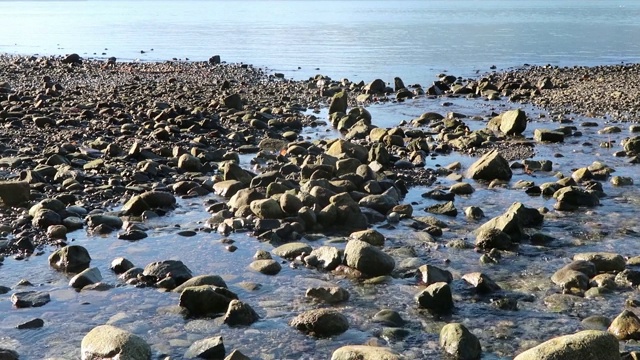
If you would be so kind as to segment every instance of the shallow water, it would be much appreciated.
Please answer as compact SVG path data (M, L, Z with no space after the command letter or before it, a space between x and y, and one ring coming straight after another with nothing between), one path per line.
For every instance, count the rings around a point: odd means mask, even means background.
M94 326L106 323L115 325L141 336L151 344L156 355L165 354L179 359L194 340L222 334L227 351L236 348L255 359L326 359L340 345L370 343L388 346L410 358L434 358L439 356L438 334L443 323L461 321L479 337L484 349L484 359L508 359L518 352L543 340L582 329L580 319L597 314L614 317L621 311L625 298L635 294L619 291L594 299L581 299L573 306L562 303L547 306L542 298L560 291L549 279L552 273L570 260L574 253L590 251L612 251L627 256L639 255L637 213L640 197L638 171L626 159L611 156L619 148L605 149L597 147L603 136L596 133L599 128L585 128L578 126L585 118L575 117L573 122L583 133L583 137L571 137L561 145L537 145L534 159L553 160L553 172L528 174L516 169L511 184L520 179L532 180L537 184L555 180L556 170L568 176L574 168L588 166L596 159L616 169L615 175L632 177L636 185L617 188L603 181L605 197L600 207L569 213L553 211L554 199L526 195L523 190L489 189L486 184L473 182L476 192L469 196L456 196L455 205L460 210L470 205L481 206L487 218L499 215L513 202L519 201L530 207L551 209L540 231L556 238L544 246L523 242L515 252L505 252L498 265L480 265L478 254L471 248L461 250L444 246L451 240L462 239L473 246L472 230L482 223L468 220L461 214L455 218L436 216L451 225L442 237L427 242L421 232L410 229L407 219L391 229L377 228L387 236L386 249L393 254L398 265L404 262L414 264L412 268L427 263L446 268L454 274L453 289L457 309L452 315L439 319L419 311L413 298L420 288L414 279L398 277L378 285L365 284L304 268L290 268L286 262L280 274L270 277L247 270L252 256L257 249L272 250L272 246L242 233L228 235L239 249L233 253L226 251L220 234L203 231L203 222L209 217L204 200L215 196L180 200L178 209L147 224L151 229L148 238L135 242L117 240L114 234L101 237L88 235L82 230L68 234L71 243L86 246L106 282L119 286L106 292L86 291L77 293L68 286L68 277L49 268L46 257L54 250L48 247L42 255L18 261L8 257L0 268L2 286L12 286L22 279L28 279L37 289L51 292L52 302L40 308L13 309L9 300L10 294L0 295L0 342L6 347L15 349L26 359L54 357L69 359L78 358L80 340ZM178 294L121 285L109 268L111 259L124 255L140 268L153 261L172 259L182 260L196 274L217 274L223 277L231 289L258 312L263 319L249 327L232 328L210 319L185 319L177 313ZM345 334L329 339L313 339L288 326L288 321L302 311L318 307L304 298L306 288L332 283L342 286L351 293L351 300L334 307L347 316L351 327ZM452 105L442 106L443 100L422 99L397 104L389 103L369 107L376 125L390 127L428 111L452 111L485 118L490 112L514 108L516 104L490 103L481 100L447 99ZM370 321L374 313L383 308L397 309L408 323L410 335L403 340L386 340L379 336L382 327ZM469 291L459 276L472 271L482 271L501 285L505 291L492 296L478 297ZM403 202L413 204L415 217L429 215L423 209L435 202L419 196L432 187L413 187ZM524 135L530 139L535 128L554 128L564 124L551 121L551 116L539 118L537 110L526 106L531 121ZM459 161L465 170L474 160L470 156L454 154L434 156L427 168ZM520 298L518 311L497 310L489 302L495 296L514 296ZM16 330L15 325L36 317L46 320L44 328L35 330ZM320 127L308 132L309 136L335 136L335 131ZM333 238L322 237L309 243L315 247L331 240L334 246L344 247ZM617 144L629 133L625 131L606 137ZM181 237L176 232L187 229L198 230L194 237ZM484 121L465 119L472 128L484 127ZM453 183L441 177L435 185L447 188ZM557 152L567 156L554 157Z

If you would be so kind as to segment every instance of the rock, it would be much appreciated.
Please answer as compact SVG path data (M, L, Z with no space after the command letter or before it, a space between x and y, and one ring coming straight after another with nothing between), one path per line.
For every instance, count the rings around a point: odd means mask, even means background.
M640 152L640 136L635 136L630 138L623 142L623 148L625 152L632 154L639 154Z
M223 342L222 336L220 336L202 339L195 342L189 347L184 356L185 359L217 359L219 360L224 359L226 352Z
M49 265L58 270L72 272L78 272L87 268L90 264L91 258L86 248L79 245L70 245L57 250L48 257Z
M450 313L454 306L451 290L449 286L446 282L439 282L430 285L425 289L416 295L416 300L419 306L419 307L428 309L438 314L446 314Z
M364 230L354 232L350 234L350 238L353 239L363 241L372 245L377 246L383 246L385 241L385 237L381 233L377 231L372 229Z
M358 203L360 206L373 209L383 214L385 214L391 210L394 207L398 205L398 201L392 197L382 194L376 194L363 197Z
M400 360L403 358L388 348L363 345L346 345L348 346L343 346L334 351L330 360Z
M608 332L612 334L619 340L640 340L640 318L632 312L628 310L625 310L617 316L613 321L609 327Z
M126 215L140 216L144 212L148 210L155 210L160 209L165 210L174 208L176 203L176 199L171 193L159 191L149 191L139 195L133 196L122 208L122 212Z
M78 54L74 53L68 55L61 60L61 63L66 64L82 64L82 60L80 56Z
M190 154L184 154L181 155L178 159L178 168L188 172L200 172L203 166L200 159Z
M463 280L473 287L477 293L486 294L501 290L500 286L496 284L493 280L486 275L477 271L472 273L468 273L462 276L462 280Z
M226 360L251 360L251 359L243 354L238 350L233 350L228 356L223 359Z
M275 275L279 273L282 267L277 261L269 259L263 260L255 260L249 265L251 269L266 275Z
M244 206L249 206L254 200L264 199L264 195L259 192L255 189L241 189L229 199L228 206L232 209L236 210Z
M556 191L552 196L558 201L554 206L555 210L566 211L570 211L582 206L589 207L593 207L599 205L600 203L598 196L593 193L576 186L565 186Z
M608 272L621 271L625 269L626 263L624 258L620 255L615 253L597 252L589 252L585 253L574 254L573 261L580 260L587 261L591 263L595 266L597 272Z
M114 273L118 274L122 274L130 269L134 268L134 264L130 261L123 257L119 257L115 259L111 262L111 263L110 269L115 272Z
M220 276L216 275L200 275L191 278L186 281L179 286L172 290L174 292L181 293L185 288L193 286L210 285L217 287L227 288L227 284L225 282Z
M224 316L223 321L226 324L230 326L248 326L259 320L259 316L250 305L234 299L229 303L227 311Z
M546 142L555 143L564 142L564 133L559 131L554 131L546 129L535 129L533 137L535 141L542 142Z
M464 208L464 213L467 218L473 220L478 220L484 217L484 213L481 208L474 206L471 206Z
M98 268L94 267L95 268L90 268L86 269L80 273L71 278L68 285L76 289L81 289L85 286L96 283L101 282L102 278L101 274Z
M333 142L329 147L325 153L332 156L340 158L341 156L345 157L354 158L358 160L363 163L367 163L368 157L368 151L365 147L345 140L340 139Z
M100 225L105 225L110 227L114 229L118 229L122 228L123 224L123 220L117 216L101 214L93 214L86 217L87 224L91 229Z
M272 251L274 254L283 258L291 260L300 255L304 253L308 254L312 252L312 247L305 243L299 242L295 242L284 244L276 248Z
M16 206L29 201L30 195L30 190L29 183L25 181L0 181L0 206L5 207L9 207Z
M187 310L191 316L200 317L216 314L226 313L229 304L232 300L237 299L237 296L225 288L218 287L210 285L199 285L185 288L181 293L179 301L179 305Z
M342 263L342 258L338 249L334 247L328 246L322 246L313 250L310 255L315 257L318 261L318 267L326 271L331 271L335 269L339 265Z
M470 166L467 172L467 177L477 180L484 180L491 181L495 179L509 181L512 176L512 172L508 163L500 154L497 150L493 150L484 155Z
M399 327L404 326L405 322L402 318L398 312L390 309L383 309L376 313L373 318L372 321L383 324L384 326Z
M585 290L589 289L589 279L584 273L568 268L565 266L554 273L551 278L552 281L563 289L568 289L575 288Z
M346 90L336 93L332 98L329 108L329 114L338 113L346 113L348 105L348 94Z
M441 329L439 341L441 348L454 359L459 360L473 360L480 359L482 351L480 343L477 337L472 333L463 325L459 323L451 323L446 325Z
M382 94L384 93L386 89L386 85L384 81L380 79L376 79L370 83L366 85L365 85L363 89L366 94Z
M239 94L235 93L237 94L232 94L228 96L223 99L224 105L228 108L232 109L241 110L243 109L243 103L241 98Z
M421 277L421 281L427 286L435 283L442 282L449 283L454 280L451 272L439 268L435 266L426 264L419 267L418 271Z
M159 281L169 277L174 280L176 285L178 286L191 278L193 273L179 260L167 260L148 264L144 269L143 275L153 277Z
M556 360L560 359L565 360L620 360L618 339L604 331L586 330L574 334L557 337L547 341L535 347L525 351L516 356L513 360Z
M235 180L224 180L222 181L216 182L213 186L214 193L224 197L230 197L234 195L242 189L246 188L246 184L242 183L241 181Z
M313 298L329 304L334 304L346 301L350 298L348 291L338 286L334 286L332 287L322 287L310 288L306 290L305 296L308 298Z
M18 329L31 329L42 328L44 325L44 320L43 320L39 318L36 318L20 324L15 327ZM1 351L0 354L0 359L4 359L1 354Z
M62 219L60 215L53 210L45 209L39 209L35 214L32 220L33 227L42 229L46 229L50 226L55 225L59 225L62 223Z
M468 195L472 194L475 190L471 184L463 182L459 182L451 186L449 190L450 193L458 195Z
M508 250L513 247L513 243L510 236L504 232L497 228L489 227L481 228L476 237L475 246L482 249L491 249Z
M302 201L296 196L292 194L288 193L284 193L280 198L279 203L281 208L285 213L290 214L297 214L303 206Z
M455 207L454 203L451 201L441 204L436 204L425 208L425 211L436 214L444 215L453 217L457 216L458 212L458 211Z
M395 262L393 258L379 249L365 242L358 240L348 240L344 253L344 263L348 266L356 269L370 276L378 276L390 274L395 266Z
M523 227L537 226L542 223L544 218L537 209L528 208L520 203L516 202L509 207L505 212L505 213L488 221L473 232L477 235L488 229L495 228L500 230L509 235L512 240L520 239L525 235Z
M82 338L81 347L81 355L83 360L100 359L142 360L151 359L151 348L143 339L126 331L110 325L101 325L94 328Z
M347 318L337 311L329 309L315 309L300 314L291 320L289 325L301 331L317 337L328 337L341 334L349 328L349 324Z
M251 202L250 207L251 211L257 216L262 219L278 219L283 217L284 215L279 203L275 200L270 198L266 199L255 200Z
M50 296L48 292L36 291L27 291L23 292L17 292L11 295L11 301L14 306L18 308L40 307L46 304L50 301Z
M497 117L491 120L487 126L489 128L493 130L498 130L505 134L510 135L518 135L526 130L527 122L527 118L526 114L523 110L519 109L507 111Z

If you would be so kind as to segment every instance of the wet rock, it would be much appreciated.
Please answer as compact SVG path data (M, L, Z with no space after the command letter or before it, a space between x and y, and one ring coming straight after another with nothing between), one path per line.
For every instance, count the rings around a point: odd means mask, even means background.
M439 214L453 217L457 216L458 212L458 211L455 207L454 203L450 200L449 202L441 204L436 204L425 208L425 211L436 214Z
M445 314L450 313L454 306L451 290L449 286L446 282L438 282L430 285L415 296L419 307L424 308L439 314Z
M497 150L494 150L484 155L470 166L467 172L467 177L477 180L485 180L490 181L496 179L508 181L512 176L512 172L508 163Z
M589 278L583 273L579 271L574 270L565 266L554 273L551 278L552 281L563 289L568 289L575 288L585 290L589 288Z
M508 250L513 247L513 243L510 236L506 233L497 228L487 227L481 229L478 233L476 237L475 246L482 249L491 249Z
M349 328L349 324L347 318L337 311L329 309L315 309L300 314L291 320L289 324L296 329L314 336L321 337L327 337L341 334Z
M8 207L16 206L28 201L30 197L30 190L29 183L25 181L0 181L0 194L1 206Z
M201 160L197 157L190 154L182 154L178 159L178 168L188 172L200 172L203 167Z
M181 293L185 288L193 286L210 285L217 287L227 288L227 284L225 282L220 276L216 275L200 275L191 278L183 283L179 286L172 290L174 292Z
M585 253L574 254L573 261L580 260L587 261L592 263L595 267L598 272L606 272L621 271L625 269L626 262L624 258L620 255L615 253L597 252L589 252Z
M66 64L82 64L82 58L77 54L75 52L64 57L61 61L61 63Z
M460 182L455 184L450 187L449 192L458 195L468 195L472 194L475 190L471 184L463 182Z
M223 321L226 324L230 326L248 326L259 320L259 316L250 305L234 299L229 304L227 311L224 316Z
M267 259L263 260L255 260L249 265L251 269L266 275L275 275L279 273L282 268L280 264L274 260Z
M477 337L472 333L463 325L459 323L451 323L446 325L441 329L439 341L440 345L444 352L454 359L459 360L475 360L480 359L482 351L480 343Z
M39 209L35 214L32 221L32 225L37 228L46 229L50 226L55 225L59 225L62 223L62 219L60 215L54 211L47 209Z
M290 214L297 214L303 206L302 202L299 198L292 194L284 193L280 198L279 203L281 208L285 213Z
M346 301L349 299L349 294L346 290L341 287L335 286L331 287L321 287L311 288L307 289L305 295L307 298L311 298L330 304L334 304Z
M237 299L237 296L225 288L218 287L210 285L199 285L185 288L181 293L179 301L179 305L187 310L191 316L202 317L214 314L219 314L226 313L229 304L232 300Z
M36 318L20 324L15 327L18 329L31 329L42 328L44 325L44 320L43 320L39 318ZM1 354L0 352L0 359L4 359Z
M605 316L599 315L594 315L583 319L580 323L588 330L597 330L606 331L608 327L609 327L611 323L611 319Z
M619 340L640 340L640 319L637 315L632 312L628 310L625 310L617 316L612 322L607 331L612 334Z
M300 255L304 253L308 254L312 252L312 247L305 243L299 242L292 242L294 243L289 243L279 246L272 251L274 254L283 258L291 260Z
M149 236L142 230L138 229L129 229L124 232L118 233L117 238L121 240L134 241L136 241L141 240Z
M223 99L224 105L228 108L239 110L243 110L243 102L239 94L231 94Z
M368 275L373 276L387 275L392 272L395 266L395 262L393 258L379 249L365 242L358 240L350 240L347 244L344 253L344 263L348 266L356 269Z
M591 192L585 190L576 186L565 186L556 191L552 196L558 201L554 206L555 210L566 211L576 210L577 208L582 206L587 207L593 207L599 205L600 203L598 196Z
M130 261L123 257L119 257L115 259L111 262L111 263L110 269L115 272L114 273L118 274L122 274L130 269L134 268L134 264Z
M404 326L405 322L402 318L398 312L390 309L383 309L375 314L372 320L373 322L380 323L386 326L396 327L400 327Z
M173 209L176 203L176 199L171 193L159 191L149 191L139 195L133 196L122 208L122 212L127 215L141 216L143 212L150 210L164 209Z
M477 235L486 230L487 229L495 228L500 230L509 235L512 240L520 239L525 235L523 227L537 226L541 224L544 218L537 209L528 208L520 203L516 202L509 207L503 214L488 221L473 232Z
M223 340L221 336L202 339L195 342L189 347L184 356L185 359L216 359L220 360L224 358L226 353L225 346L224 348Z
M48 292L36 291L27 291L23 292L17 292L11 295L11 301L14 306L18 308L40 307L46 304L50 301L50 296Z
M95 268L88 268L71 278L68 285L76 289L81 289L85 286L96 283L101 282L102 278L101 274L98 268L94 267Z
M477 293L486 294L498 291L502 288L486 275L477 271L472 273L468 273L462 276L462 280L472 286Z
M477 220L478 220L484 217L484 213L481 208L474 206L469 206L471 207L466 207L464 210L465 215L468 219Z
M454 280L451 272L439 268L435 266L426 264L419 267L418 270L422 282L427 286L432 284L442 282L449 283Z
M224 197L230 197L236 194L240 190L246 188L246 184L242 183L241 181L235 180L225 180L223 181L216 182L213 186L214 193Z
M367 229L369 230L364 230L351 233L350 236L351 239L363 241L372 245L377 246L383 246L385 241L385 237L381 233L377 231L372 229Z
M83 359L109 359L113 358L124 359L151 359L151 348L143 339L126 331L110 325L101 325L94 328L82 338L81 347L81 355Z
M330 360L400 360L402 357L388 348L363 345L346 345L348 346L343 346L334 351Z
M87 250L83 247L79 245L69 245L71 246L66 246L56 251L50 255L48 259L50 266L58 270L72 272L78 272L84 270L89 266L91 259Z
M264 195L259 192L255 189L242 189L232 196L228 203L229 207L232 209L238 209L244 206L249 206L254 200L264 199Z
M490 120L487 126L490 129L494 130L498 130L505 134L510 135L516 135L520 134L526 130L527 122L527 118L526 114L523 110L519 109L507 111L496 117Z
M333 142L327 150L325 154L337 157L345 156L350 158L354 158L358 160L362 163L367 163L368 157L368 151L365 147L345 140L340 139Z
M123 224L123 220L117 216L102 214L97 214L93 215L90 215L86 217L87 224L91 229L100 225L105 225L110 227L114 229L118 229L122 228Z
M223 359L226 360L251 360L251 359L243 354L238 350L233 350L228 356Z
M348 95L346 90L336 93L332 98L329 108L329 114L338 113L346 113L348 104Z
M170 278L174 280L176 285L180 285L191 278L192 274L188 267L178 260L167 260L148 264L144 269L143 275L155 278L158 281L162 280L166 278Z
M262 199L258 200L251 201L250 207L251 211L257 216L262 219L278 219L283 217L284 215L279 203L273 199Z
M606 359L616 360L620 359L618 339L606 332L593 330L586 330L574 334L557 337L547 341L535 347L525 351L516 356L513 360L552 360L556 359L571 360L601 360Z
M322 246L313 250L310 255L315 257L318 261L318 267L326 271L331 271L335 269L339 265L342 263L342 258L338 249L334 247L328 246Z

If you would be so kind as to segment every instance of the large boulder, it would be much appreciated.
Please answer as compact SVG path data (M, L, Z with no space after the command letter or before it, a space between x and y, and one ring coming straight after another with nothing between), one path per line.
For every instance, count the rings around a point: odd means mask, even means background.
M640 340L640 318L632 312L628 310L625 310L617 316L612 322L607 331L612 334L619 340Z
M497 150L493 150L484 155L470 166L467 172L467 177L477 180L484 180L491 181L495 179L508 181L513 176L508 161L503 158Z
M110 325L101 325L94 328L82 338L81 347L81 355L83 360L113 359L126 360L140 360L151 359L151 348L143 339L126 331Z
M382 347L362 345L347 345L339 348L333 352L331 360L401 360L402 357L388 348Z
M511 205L502 215L493 218L486 222L473 232L480 237L486 236L489 229L497 229L505 233L510 236L512 240L517 240L521 238L525 235L524 228L542 224L544 218L542 214L536 209L526 207L522 203L516 202ZM498 241L502 245L507 245L505 241ZM486 245L494 244L491 242Z
M309 334L320 337L327 337L340 334L344 332L349 328L349 324L347 318L337 311L330 309L316 309L314 310L307 311L297 316L290 321L290 326Z
M516 356L513 360L606 360L620 360L619 345L618 340L612 335L604 331L586 330L574 334L557 337L547 341Z
M395 262L393 258L376 247L369 244L363 241L357 240L349 240L344 251L344 263L348 266L356 269L370 276L388 275L395 267Z
M24 202L29 201L30 194L30 190L29 183L25 181L0 181L0 206L9 207L18 205Z
M49 265L58 270L72 272L78 272L87 268L90 264L91 258L86 248L79 245L70 245L57 250L48 257Z
M219 314L226 313L229 305L232 300L237 299L237 296L225 288L208 285L199 285L185 288L180 295L179 305L187 310L190 316L201 317L213 314Z
M482 351L480 343L477 337L472 333L463 325L459 323L451 323L446 325L441 329L439 341L441 349L453 359L458 360L473 360L480 359Z
M334 94L329 107L329 114L338 113L346 113L348 104L348 94L346 90Z
M519 109L507 111L496 117L490 120L487 127L492 130L498 130L503 133L509 135L518 135L526 130L527 122L527 118L526 114L523 110Z
M576 261L580 260L584 261L588 261L594 265L597 272L616 272L623 271L626 266L626 262L624 258L619 254L615 253L601 252L587 252L583 253L579 253L574 255L573 260Z
M172 278L175 282L176 286L180 285L191 278L192 278L191 270L179 260L167 260L148 264L144 269L143 275L146 276L153 277L159 281L167 278Z

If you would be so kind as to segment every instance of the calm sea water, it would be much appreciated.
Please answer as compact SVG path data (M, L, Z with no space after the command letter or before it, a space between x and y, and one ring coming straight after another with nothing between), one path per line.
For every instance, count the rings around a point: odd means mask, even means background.
M410 83L430 81L434 75L445 70L461 76L473 75L476 70L488 71L491 64L503 69L524 64L590 65L640 61L640 1L632 0L556 0L509 1L504 0L330 1L206 1L202 0L168 1L0 1L0 52L28 54L62 54L74 52L97 57L115 56L122 59L159 60L179 59L204 60L219 53L225 61L250 63L283 72L289 77L300 79L320 73L333 77L367 81L378 77L389 81L400 75Z

